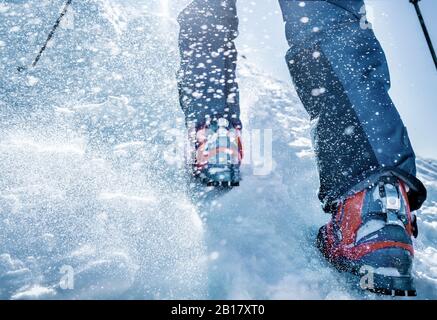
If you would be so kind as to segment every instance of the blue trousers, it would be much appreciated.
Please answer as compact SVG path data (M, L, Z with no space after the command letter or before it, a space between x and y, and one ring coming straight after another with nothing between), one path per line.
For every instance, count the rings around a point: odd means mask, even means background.
M415 155L405 127L388 93L390 86L390 76L384 52L365 18L364 0L279 0L285 23L286 37L290 47L286 55L286 60L299 96L312 120L316 123L314 133L314 148L316 153L320 179L319 197L326 211L330 211L339 199L376 181L383 174L392 173L408 184L411 210L419 209L426 198L426 189L416 177ZM181 67L178 78L181 105L188 122L193 122L200 126L209 118L225 117L235 126L241 126L240 117L238 85L236 79L237 52L234 41L238 34L238 22L236 0L194 0L179 14Z

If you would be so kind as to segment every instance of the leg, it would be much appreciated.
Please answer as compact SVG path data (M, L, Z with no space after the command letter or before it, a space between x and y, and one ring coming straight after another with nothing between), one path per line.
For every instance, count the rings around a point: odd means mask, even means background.
M190 5L181 12L178 20L181 28L179 42L181 58L181 67L178 77L180 97L180 103L186 115L187 123L195 123L197 128L203 126L208 119L226 118L234 127L241 127L240 118L238 87L235 74L237 57L237 53L234 42L238 32L238 20L236 10L236 0L215 1L201 0L193 0Z
M414 255L412 237L417 235L417 223L410 209L417 210L426 198L426 189L416 177L415 157L405 128L388 94L390 82L387 64L383 51L373 32L360 15L360 8L364 8L363 0L318 0L308 1L280 0L286 25L286 31L290 49L287 54L287 61L299 95L314 124L314 137L321 184L319 196L325 206L325 210L332 213L332 220L321 228L317 240L317 245L326 258L340 270L350 272L360 277L366 275L370 276L368 283L360 283L363 289L385 294L410 296L416 294L412 273L412 263Z
M388 67L384 53L372 30L365 24L360 11L364 6L363 0L316 0L312 1L280 0L286 27L286 34L290 47L286 57L288 65L299 95L314 124L314 146L316 151L321 183L319 197L328 212L338 200L348 196L349 192L356 192L377 181L382 174L391 173L404 180L408 187L408 196L412 210L418 209L426 198L426 191L421 182L416 179L415 155L411 146L406 129L388 93L390 83Z
M239 104L239 93L236 78L236 69L237 53L234 42L238 32L238 20L236 10L236 0L193 0L187 8L179 15L180 33L179 43L181 58L181 66L178 77L180 103L185 115L189 134L191 157L190 161L193 169L193 175L200 181L213 186L238 186L240 179L240 163L243 155L240 132L241 128Z

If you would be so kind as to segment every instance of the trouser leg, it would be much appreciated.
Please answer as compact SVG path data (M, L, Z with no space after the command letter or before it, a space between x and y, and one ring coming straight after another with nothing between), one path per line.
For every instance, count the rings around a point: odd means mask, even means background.
M235 127L241 127L239 103L239 92L236 80L236 70L237 52L234 41L238 33L238 21L236 9L236 0L194 0L181 12L178 19L180 26L180 32L179 43L181 59L181 65L178 77L178 81L181 106L186 116L187 123L194 123L198 128L210 119L219 118L226 118Z
M384 53L373 32L363 17L365 3L361 0L312 0L308 1L286 0L279 0L286 25L286 35L290 48L286 56L290 72L300 97L314 124L313 128L314 144L320 176L320 189L319 196L327 211L338 200L356 187L371 183L380 175L391 172L404 180L410 188L409 196L412 209L418 209L426 197L426 190L416 176L415 156L405 127L388 93L390 85L389 71Z

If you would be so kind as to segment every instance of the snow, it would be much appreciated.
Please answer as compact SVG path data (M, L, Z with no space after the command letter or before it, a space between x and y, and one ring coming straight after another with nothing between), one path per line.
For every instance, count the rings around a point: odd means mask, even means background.
M35 77L31 76L28 76L27 78L27 82L29 86L35 86L39 81L39 79Z
M53 289L42 287L38 285L29 288L22 291L18 292L11 297L11 299L15 300L19 300L42 299L46 299L51 297L56 293Z
M87 0L74 4L74 28L59 29L51 48L44 54L37 68L21 74L15 70L18 65L31 62L39 44L46 39L44 22L37 28L22 18L32 13L34 21L53 21L63 3L59 0L42 5L36 0L28 0L25 5L19 1L6 1L0 5L0 35L7 46L1 46L0 83L0 155L0 299L207 299L377 299L381 297L361 291L348 276L332 269L321 257L314 245L317 229L330 218L322 212L316 196L318 181L314 154L310 144L311 124L290 83L283 83L253 67L250 60L240 58L239 74L247 158L243 167L244 180L240 187L224 194L207 187L201 194L192 194L183 165L184 118L179 106L174 75L178 67L177 24L168 10L163 15L158 1ZM429 199L418 216L420 235L416 242L417 257L414 271L420 298L437 299L437 161L419 159L418 166L421 177L429 189ZM256 132L261 140L271 133L272 141L271 159L265 149L259 156L250 141ZM73 289L65 288L65 279L72 280ZM19 24L20 32L8 32Z
M9 7L5 4L1 3L3 4L0 4L0 13L4 13L8 11L9 9Z

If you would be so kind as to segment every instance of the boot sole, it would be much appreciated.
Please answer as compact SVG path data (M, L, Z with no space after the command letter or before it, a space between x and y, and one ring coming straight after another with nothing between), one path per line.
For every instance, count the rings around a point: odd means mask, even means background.
M241 177L239 168L235 166L226 167L224 166L210 166L203 170L198 176L199 180L208 187L227 188L231 188L240 186ZM213 171L217 170L217 172Z

